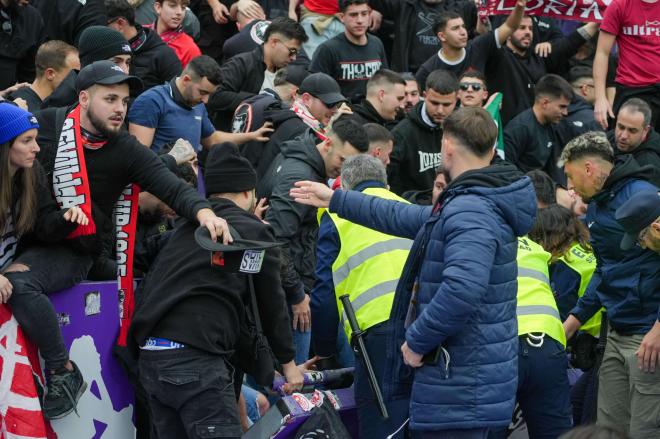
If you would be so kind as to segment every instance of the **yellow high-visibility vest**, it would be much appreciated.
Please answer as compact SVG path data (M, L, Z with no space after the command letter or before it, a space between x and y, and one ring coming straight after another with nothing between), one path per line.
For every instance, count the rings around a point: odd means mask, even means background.
M336 228L340 239L340 251L332 266L333 279L338 308L346 333L350 339L352 331L343 311L343 306L338 297L348 294L354 310L360 329L364 330L389 319L395 290L412 244L412 240L385 234L356 224L340 218L335 214L331 214L325 209L320 209L318 213L319 222L323 213L328 213ZM406 200L383 188L367 188L362 193L409 204Z
M579 243L575 243L568 252L558 259L563 262L580 276L580 284L578 294L578 298L583 296L594 272L596 267L596 259L594 254L584 249ZM587 332L595 337L599 337L603 308L600 309L594 316L581 326L580 330Z
M549 269L548 265L551 255L543 249L543 247L526 237L520 237L518 241L518 250L517 254L518 272L517 314L519 336L530 333L543 333L566 346L566 339L559 312L549 282Z

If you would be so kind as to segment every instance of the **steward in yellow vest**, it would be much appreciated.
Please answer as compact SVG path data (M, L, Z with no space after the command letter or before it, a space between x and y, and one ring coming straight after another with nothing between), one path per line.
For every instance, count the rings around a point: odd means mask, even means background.
M556 438L572 428L572 415L569 384L567 374L568 362L565 350L566 340L562 324L549 281L549 264L551 255L538 244L527 237L519 237L518 242L517 262L518 268L517 314L519 339L517 400L528 428L530 438ZM492 431L490 437L504 438L507 433L505 429L501 431Z

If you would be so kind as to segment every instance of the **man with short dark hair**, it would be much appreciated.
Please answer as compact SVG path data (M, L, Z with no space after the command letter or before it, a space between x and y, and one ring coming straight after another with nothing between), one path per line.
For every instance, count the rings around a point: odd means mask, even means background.
M38 48L45 39L43 21L39 12L25 0L0 0L0 91L8 88L18 82L30 82L34 80L35 72L35 66L34 61Z
M24 87L14 92L10 95L10 99L21 98L25 100L28 106L28 111L35 112L40 110L44 100L46 100L62 82L71 71L80 69L80 61L78 55L78 50L74 47L62 41L52 40L41 45L38 50L35 59L36 75L35 79L29 87Z
M460 76L459 83L459 88L457 97L460 102L461 107L482 107L485 103L488 97L488 91L484 74L477 70L470 70L465 72Z
M569 189L574 189L588 205L586 220L597 261L597 267L583 295L564 323L567 340L602 307L606 309L610 327L599 373L597 420L598 425L619 428L634 438L655 437L660 434L656 414L660 412L660 399L655 391L660 385L660 376L657 372L660 345L660 255L635 246L625 251L619 247L626 230L616 221L615 212L635 194L645 191L657 192L658 188L648 182L650 167L641 167L630 154L616 158L605 133L585 133L573 140L564 148L558 164L564 167Z
M276 72L296 60L302 43L307 40L307 36L300 24L288 18L281 17L272 20L264 34L264 43L252 51L234 56L223 64L220 71L220 81L218 89L209 99L208 107L213 117L216 128L229 131L232 116L235 110L241 102L250 97L259 93L266 88L272 88Z
M398 283L389 320L392 329L384 348L386 356L382 382L383 398L387 401L410 396L410 428L421 432L421 437L482 439L487 437L489 429L507 427L514 407L517 383L518 339L516 319L517 270L516 263L517 237L527 234L534 221L536 202L532 185L513 165L502 162L491 166L498 129L489 113L482 108L460 108L445 119L442 146L443 165L450 182L432 208L381 199L354 191L332 191L318 183L298 182L291 194L298 203L327 208L346 220L389 234L415 240Z
M549 74L540 79L536 85L534 106L518 115L507 124L504 130L505 156L506 160L517 166L521 171L526 172L535 169L542 169L556 181L560 183L564 181L561 169L557 167L556 163L563 147L554 127L567 115L568 107L573 97L573 90L566 80L557 75Z
M409 191L417 191L426 190L432 187L435 176L434 170L441 162L440 142L442 137L442 125L445 119L454 111L457 101L458 82L452 73L441 70L437 70L429 75L424 93L424 100L419 102L392 131L395 140L388 170L389 183L393 192L399 194Z
M622 104L618 112L614 130L608 131L608 139L615 148L616 155L631 154L640 165L652 165L654 169L654 176L651 182L660 188L660 134L651 126L652 114L650 106L643 100L639 98L632 98Z
M145 90L149 89L154 86L163 84L181 73L182 69L181 62L172 49L164 43L155 30L143 27L135 21L135 10L126 0L105 0L108 22L108 27L116 30L122 34L131 47L133 54L130 70L131 74L138 76L143 81Z
M456 12L449 12L442 14L434 24L434 30L437 34L440 45L440 49L420 66L416 74L416 78L419 84L425 84L427 78L430 73L438 69L442 69L450 71L458 77L465 71L471 68L483 71L490 57L495 55L502 46L518 27L523 16L526 0L517 0L515 7L502 25L491 32L487 32L468 41L468 32L463 17Z
M382 68L388 68L387 58L383 44L379 38L374 35L368 34L369 19L371 10L366 0L339 0L340 13L338 15L346 30L341 34L320 45L315 52L309 69L314 72L322 72L331 76L339 83L343 95L352 101L358 101L365 95L367 80Z
M403 110L405 94L405 80L397 73L387 69L381 69L374 74L367 82L366 91L366 98L359 104L351 106L355 115L365 123L376 123L384 126L390 129L394 127L398 116L403 114Z
M335 121L322 140L310 129L297 138L282 145L282 151L272 163L258 185L258 196L268 198L270 207L266 212L265 220L273 226L277 240L284 243L282 250L283 265L282 284L287 295L287 300L291 308L296 349L296 364L302 364L307 358L309 353L310 321L309 294L314 284L315 259L314 254L318 224L315 209L295 203L289 193L295 182L301 179L324 182L339 175L342 163L347 157L368 151L368 141L364 129L350 116L343 116Z
M258 169L258 174L260 178L266 174L274 159L280 154L282 145L311 129L321 140L331 120L337 113L339 107L346 99L341 94L339 86L333 78L323 73L315 73L306 77L302 82L296 93L295 98L291 106L274 113L270 117L274 130L268 142L264 145Z
M391 132L381 125L373 123L369 123L364 126L369 142L368 154L380 160L386 168L390 162L390 156L393 149L394 141L394 137Z
M179 59L183 68L187 66L188 62L201 54L200 49L195 42L192 37L185 33L182 26L183 20L191 0L155 0L153 5L157 15L156 21L150 26L160 37L175 53Z
M263 135L268 128L262 128L250 133L230 133L217 131L209 119L204 104L208 102L209 97L217 88L219 81L219 67L215 60L205 55L201 55L191 61L179 77L173 78L169 83L155 87L142 94L134 101L128 114L129 130L141 143L157 152L167 143L183 138L192 144L196 151L227 141L239 144L252 140L267 141Z
M404 108L405 112L407 113L419 102L420 98L420 88L413 74L409 72L405 72L402 76L406 83L405 89Z

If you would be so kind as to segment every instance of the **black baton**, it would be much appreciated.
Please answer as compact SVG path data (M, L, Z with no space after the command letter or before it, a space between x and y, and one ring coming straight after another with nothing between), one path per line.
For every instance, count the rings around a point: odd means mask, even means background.
M341 301L350 326L352 331L351 342L361 358L367 371L369 381L371 389L376 399L382 418L387 420L389 417L380 388L378 383L363 339L364 333L359 326L350 300L349 295L344 295L339 298Z

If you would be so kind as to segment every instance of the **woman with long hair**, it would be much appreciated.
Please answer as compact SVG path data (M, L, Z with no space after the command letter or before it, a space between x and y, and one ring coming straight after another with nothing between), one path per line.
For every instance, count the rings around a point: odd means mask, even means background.
M39 126L35 117L30 113L10 103L0 103L0 299L2 303L7 303L11 296L13 286L4 274L14 271L25 271L28 267L12 263L20 250L19 243L21 238L33 231L40 237L50 243L65 238L79 224L87 223L88 219L78 207L61 211L51 196L50 191L46 186L45 177L36 159L39 148L36 139Z

